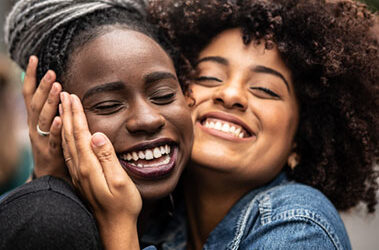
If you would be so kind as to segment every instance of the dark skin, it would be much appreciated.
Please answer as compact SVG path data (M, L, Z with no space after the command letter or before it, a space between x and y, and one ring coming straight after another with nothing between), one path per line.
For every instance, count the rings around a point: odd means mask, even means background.
M60 109L61 117L56 119L63 123L64 157L74 184L82 193L90 203L99 225L99 229L107 249L119 248L139 249L136 223L140 231L156 200L166 196L173 191L188 159L192 148L193 130L189 109L178 81L173 63L165 51L151 38L139 32L121 28L107 27L106 32L74 51L69 61L67 73L63 78L65 91L60 94L61 104ZM139 148L149 149L151 143L164 145L169 144L171 149L170 160L171 167L162 174L161 167L150 168L148 175L135 173L121 162L122 155ZM32 111L50 119L49 111L55 104L46 102L49 89L51 98L52 87L55 76L44 80L36 92L43 97L29 101L42 108ZM29 94L24 97L33 96L35 86L35 74L36 58L31 58L32 65L28 68L25 88ZM155 159L146 162L158 164L161 160L154 155ZM54 133L49 136L52 141L58 136ZM142 212L142 199L144 203Z
M162 145L167 141L174 144L179 148L175 166L168 174L157 178L147 178L133 173L126 168L127 173L131 176L144 200L154 200L164 197L174 189L188 159L192 142L192 124L187 106L178 81L172 61L159 45L150 38L139 32L114 29L76 51L69 67L70 77L65 84L65 90L78 96L82 102L91 133L102 131L111 141L117 154L125 153L142 143L154 142L160 140ZM124 41L129 41L126 47Z

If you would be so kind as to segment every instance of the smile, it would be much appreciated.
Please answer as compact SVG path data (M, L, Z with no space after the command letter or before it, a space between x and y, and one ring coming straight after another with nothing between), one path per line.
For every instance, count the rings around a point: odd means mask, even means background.
M166 175L172 171L175 166L178 151L178 147L174 144L165 142L161 142L160 145L148 146L143 146L139 148L135 148L129 152L119 153L118 157L123 167L131 172L135 175L145 178L153 178L160 177Z
M256 138L256 135L250 127L245 124L242 120L237 117L233 115L222 112L210 112L200 117L198 124L204 131L214 136L223 138L224 139L234 141L242 141L254 139Z
M213 118L206 118L201 124L207 128L217 130L234 136L238 138L242 138L249 137L249 134L244 128L237 124L217 119Z
M124 154L120 154L119 156L122 160L126 161L132 165L139 167L155 167L164 164L168 164L170 160L170 158L171 146L167 145L152 148L138 151L134 151Z

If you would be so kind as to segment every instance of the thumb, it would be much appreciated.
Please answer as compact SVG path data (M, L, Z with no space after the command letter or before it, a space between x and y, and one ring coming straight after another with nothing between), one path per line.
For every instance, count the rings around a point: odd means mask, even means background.
M106 179L108 183L112 183L112 181L121 178L125 178L130 179L122 167L117 157L114 149L112 144L105 134L98 132L93 134L91 140L91 146L93 151L100 163L104 173Z
M91 146L96 156L101 164L103 168L110 164L111 163L118 163L118 160L114 150L113 146L110 141L105 134L98 132L97 132L91 136Z

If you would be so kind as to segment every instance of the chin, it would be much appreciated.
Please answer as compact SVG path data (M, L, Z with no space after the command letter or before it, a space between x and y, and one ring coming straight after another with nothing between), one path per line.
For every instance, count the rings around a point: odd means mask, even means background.
M140 192L141 196L144 201L155 201L163 198L169 195L175 188L177 184L177 182L166 182L164 183L155 183L151 185L145 185L147 184L140 185L136 184L137 188Z

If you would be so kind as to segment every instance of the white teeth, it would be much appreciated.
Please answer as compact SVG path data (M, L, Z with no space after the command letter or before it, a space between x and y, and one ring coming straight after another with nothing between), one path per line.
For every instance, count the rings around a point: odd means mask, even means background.
M222 127L221 130L225 132L229 132L229 126L226 122Z
M222 124L221 126L221 122L218 121L218 123L217 121L214 128L218 130L221 130Z
M160 158L162 155L160 149L157 147L153 149L153 154L155 158Z
M160 150L162 155L166 153L165 147L164 146L160 146Z
M210 121L206 120L204 124L205 127L221 131L226 132L224 133L229 133L239 138L244 138L245 135L243 131L242 133L242 128L238 127L235 126L227 122L218 121L212 122L214 121Z
M132 156L134 161L137 161L139 158L136 152L132 152Z
M133 158L131 154L129 152L126 157L126 160L129 161Z
M145 159L145 154L141 151L139 151L138 154L139 159Z
M240 136L239 135L241 131L241 129L239 128L237 128L234 133L236 136Z
M148 160L152 160L154 158L152 150L149 149L145 151L145 159Z
M141 159L144 160L150 160L157 159L161 157L166 154L170 154L170 150L171 152L170 146L166 144L167 145L156 147L151 149L147 149L144 151L136 151L130 152L126 154L120 155L120 158L126 161L130 161L132 160L135 162Z
M234 126L231 126L230 130L228 130L232 133L234 133L236 129Z

